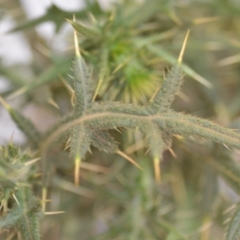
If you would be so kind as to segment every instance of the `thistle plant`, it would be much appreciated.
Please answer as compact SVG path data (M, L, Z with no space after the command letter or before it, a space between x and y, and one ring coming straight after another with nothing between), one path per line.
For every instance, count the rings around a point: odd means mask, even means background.
M0 177L1 189L0 208L1 212L0 225L0 230L5 230L11 228L15 233L20 232L23 239L32 239L36 240L40 239L39 226L39 220L42 215L40 199L34 196L32 187L34 186L34 181L36 182L37 177L35 163L38 159L31 159L31 155L27 153L23 153L17 148L11 144L0 149L0 170L1 172ZM30 181L32 185L28 185Z
M213 38L203 39L196 44L196 25L200 22L215 22L214 18L194 19L186 18L179 13L185 7L173 6L167 1L150 0L137 5L128 0L115 5L112 11L103 11L95 1L89 1L85 9L78 12L65 12L53 4L44 16L16 26L9 32L14 32L33 27L45 21L51 21L55 24L57 33L64 22L70 23L74 30L74 56L58 57L53 53L43 55L52 65L32 67L35 75L34 81L28 81L13 67L0 67L0 73L9 78L13 85L11 89L2 94L0 101L18 127L27 136L27 143L20 148L11 143L0 150L0 175L1 191L0 226L4 238L40 239L39 220L44 216L41 228L43 238L66 239L77 239L80 232L83 239L94 239L99 240L114 239L118 240L157 239L177 240L182 239L219 239L219 235L214 236L215 232L223 233L223 222L229 217L226 229L226 240L235 240L239 238L239 203L234 213L221 214L232 200L222 189L222 180L239 194L240 174L239 163L234 155L240 148L240 133L227 121L219 124L196 116L195 107L192 115L177 110L173 102L176 96L181 90L184 74L199 82L187 82L191 89L200 83L196 93L203 97L204 114L208 117L211 111L223 116L224 108L218 89L224 88L207 71L208 60L213 70L212 59L202 57L204 47L219 49L223 46L213 45ZM23 105L30 103L39 104L34 96L33 91L40 92L42 104L52 112L62 116L46 132L42 132L18 110L11 106L8 100L23 95ZM66 93L65 86L72 95L67 95L70 111L61 109L61 105L55 95L61 87ZM239 114L239 97L236 97L229 109L229 119ZM65 211L62 219L46 216L48 208L54 211ZM239 46L236 42L229 40L225 33L223 43L229 41L229 45ZM180 50L178 43L181 39L183 45L178 58L172 53ZM181 33L191 28L191 36L188 41L189 30L183 41ZM179 95L182 99L192 98L191 92ZM163 77L160 69L166 70L168 65L172 66ZM211 82L196 73L193 69L203 73ZM213 15L218 9L214 4L210 7ZM136 147L128 146L136 138ZM74 14L79 20L69 20ZM170 151L177 159L171 159ZM9 228L12 235L5 234ZM50 230L57 222L56 229ZM76 222L80 224L72 228ZM126 131L131 137L126 137ZM219 63L226 64L226 60ZM123 161L122 157L130 162Z
M240 135L233 130L224 128L209 121L198 118L181 113L177 113L171 110L170 106L182 83L182 76L181 63L187 40L188 34L187 34L179 57L176 63L168 74L162 86L155 95L152 101L148 104L144 106L140 106L132 104L128 104L109 102L102 102L98 103L92 102L94 95L93 85L85 62L80 53L78 45L78 41L75 32L75 43L76 55L74 63L74 95L75 103L73 113L63 119L64 123L57 128L54 125L54 130L50 131L44 141L42 147L42 151L45 157L47 150L56 138L67 131L71 130L70 141L70 152L75 161L76 166L75 171L75 182L77 183L79 179L79 175L78 171L81 160L89 149L91 144L100 149L110 153L118 151L116 143L109 134L107 130L122 127L133 129L139 129L146 137L149 145L150 153L154 160L156 181L160 182L160 177L159 164L163 151L170 148L172 135L175 134L186 136L191 135L203 138L235 148L239 149Z

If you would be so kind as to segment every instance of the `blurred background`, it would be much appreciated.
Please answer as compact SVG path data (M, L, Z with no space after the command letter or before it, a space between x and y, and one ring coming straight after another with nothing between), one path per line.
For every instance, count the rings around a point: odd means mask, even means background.
M45 132L64 115L71 111L71 92L67 86L71 86L70 66L74 54L73 39L73 28L65 19L72 19L74 13L79 22L100 34L99 38L79 34L81 51L92 72L92 78L97 82L102 75L103 80L96 101L112 100L143 105L148 102L161 85L168 70L176 61L186 32L190 28L190 35L183 63L184 83L172 106L174 110L205 118L224 126L240 130L240 2L236 0L131 0L108 1L80 0L0 0L0 95L30 119L41 132ZM171 149L165 152L162 161L162 184L157 186L154 179L152 160L148 155L144 137L138 132L123 130L121 134L113 130L112 135L119 143L121 149L143 166L145 170L141 172L118 155L99 153L94 147L91 154L87 155L85 161L93 164L91 169L83 169L81 186L77 187L72 184L73 164L66 151L61 150L53 155L51 161L55 168L54 177L50 193L51 202L48 207L51 211L66 211L63 215L44 216L41 222L42 239L64 240L89 239L113 240L140 239L153 240L158 239L175 240L184 239L217 240L223 239L228 219L232 216L234 207L239 200L240 166L240 155L239 151L207 142L203 139L174 137ZM27 140L11 119L6 110L0 106L0 145L7 144L10 140L24 148L28 145ZM10 235L3 235L2 240Z

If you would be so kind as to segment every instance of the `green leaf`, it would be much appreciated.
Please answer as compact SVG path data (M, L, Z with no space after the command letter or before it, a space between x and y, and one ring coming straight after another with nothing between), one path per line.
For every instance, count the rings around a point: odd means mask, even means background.
M173 66L173 67L168 74L160 89L155 96L153 100L153 104L149 104L154 108L158 110L155 112L160 112L167 111L170 107L171 104L175 97L175 94L177 94L183 81L183 79L181 67L178 63Z
M93 87L91 82L90 81L90 74L88 69L84 60L81 56L76 56L75 62L74 65L74 80L75 100L74 113L77 115L82 115L91 101L92 101L93 93Z
M71 156L75 158L79 157L82 159L85 155L88 150L90 150L90 142L89 129L86 128L83 124L79 124L79 125L74 127L72 130L71 137L70 150Z

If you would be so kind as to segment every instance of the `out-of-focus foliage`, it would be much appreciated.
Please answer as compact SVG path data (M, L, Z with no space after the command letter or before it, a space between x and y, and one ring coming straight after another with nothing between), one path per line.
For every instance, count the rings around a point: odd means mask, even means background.
M9 179L7 186L1 183L1 212L0 225L2 229L12 227L9 232L1 231L0 239L18 239L16 231L22 232L23 239L38 239L38 234L33 238L24 236L18 221L34 218L33 224L40 220L40 232L43 239L87 239L114 239L118 240L133 239L162 239L171 240L186 239L217 240L221 239L234 240L239 238L239 207L232 211L230 207L239 201L240 178L240 153L229 144L224 145L207 141L208 135L198 134L198 129L189 128L189 132L183 136L179 136L186 125L177 124L181 119L183 124L186 119L176 112L183 112L210 120L223 126L236 129L235 137L240 129L240 90L239 65L240 3L236 1L218 0L200 1L167 1L163 0L137 1L122 1L113 5L109 10L103 10L96 1L87 1L87 8L75 13L63 11L55 5L50 7L44 16L30 21L26 20L20 1L10 0L2 3L3 12L17 21L17 26L11 29L8 34L18 31L23 33L35 57L29 65L6 66L2 58L0 69L0 74L7 78L12 87L2 94L5 99L16 98L21 99L22 105L18 108L26 109L30 104L39 110L40 119L42 109L48 110L49 116L56 115L64 119L48 132L38 131L20 112L14 110L1 100L21 130L27 135L28 139L23 148L27 149L31 147L34 154L22 155L21 151L11 145L2 148L0 158L0 181L10 178L6 173L6 168L13 169L19 165L16 180ZM108 103L102 104L102 112L126 112L133 115L150 115L156 112L156 106L161 105L160 113L164 115L172 100L164 97L172 91L173 96L177 87L171 89L164 80L169 68L175 64L185 35L190 28L190 34L182 66L185 82L173 105L175 121L168 122L167 126L174 133L172 147L164 153L161 163L162 184L155 183L151 156L156 157L158 143L165 142L161 149L167 149L171 143L171 138L149 123L133 131L118 129L109 133L102 129L97 130L87 126L78 125L55 142L48 151L46 161L38 161L31 167L26 167L23 163L41 155L43 142L61 126L85 114L100 113L100 105L90 102L119 101L128 104ZM71 24L79 34L81 55L75 61L73 81L71 66L75 56L72 31L65 37L69 39L69 52L60 55L36 33L35 27L49 20L56 25L56 35L64 23ZM61 215L46 215L41 219L39 204L41 182L33 175L43 170L41 163L47 162L47 171L41 172L43 176L50 180L47 197L51 202L46 202L47 212L64 211ZM77 160L85 156L81 166L81 185L73 185L74 166L71 155ZM142 171L123 161L122 152L132 157L144 169ZM188 116L193 124L201 124L206 128L213 126L209 122ZM146 114L141 107L133 109L129 103L148 105L153 106ZM6 163L11 149L18 152ZM211 138L216 142L223 142L219 135ZM46 122L42 118L40 123L36 124L37 129ZM86 78L87 82L75 82L82 73L80 80ZM75 109L71 116L66 115L71 111L71 102ZM91 154L85 154L91 141ZM21 14L14 15L12 9L18 9ZM90 86L86 85L89 79L93 80ZM95 147L110 153L99 152ZM150 154L146 154L150 143ZM47 49L47 53L38 49ZM77 21L73 21L73 13ZM27 73L31 71L31 79Z

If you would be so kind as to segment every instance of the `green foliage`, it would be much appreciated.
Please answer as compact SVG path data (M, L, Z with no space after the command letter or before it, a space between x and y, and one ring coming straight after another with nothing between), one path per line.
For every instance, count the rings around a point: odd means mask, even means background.
M31 156L25 153L21 153L21 151L11 144L7 146L0 149L0 174L1 194L0 203L1 209L0 228L3 229L14 228L21 233L23 239L29 239L36 240L40 239L39 226L39 219L42 215L41 211L41 207L40 200L34 196L30 186L27 186L30 180L33 188L34 184L34 172L37 172L35 167L35 171L31 163Z
M114 239L119 240L132 239L164 239L171 240L184 239L219 240L224 236L223 225L225 218L222 214L223 210L233 203L240 188L240 170L239 163L240 137L238 120L240 111L238 69L233 63L238 63L238 57L220 59L238 51L239 18L231 12L239 13L239 7L227 1L191 2L182 4L172 1L159 1L151 0L142 2L126 1L113 5L110 10L102 10L96 1L86 1L86 8L77 12L66 12L53 4L42 17L21 23L9 32L28 30L23 33L30 39L29 35L35 36L33 45L44 52L33 50L37 57L29 66L0 66L0 74L6 77L11 84L9 90L3 92L0 100L18 127L27 137L28 141L20 148L10 144L0 148L0 229L8 229L23 239L40 239L39 218L49 209L55 213L63 209L66 213L60 217L45 217L41 225L41 239L79 239ZM46 55L47 46L34 30L28 35L35 26L46 21L54 22L57 33L66 21L74 28L74 57L64 53L59 57L52 49ZM10 106L6 101L21 96L23 106L43 107L59 118L44 132L40 131L20 110ZM226 239L239 239L239 206L228 224ZM182 59L186 44L183 40L188 28L191 32L183 64ZM41 158L41 164L27 164L34 158ZM21 68L31 70L33 78L21 72ZM37 95L44 100L43 91L47 93L47 101L38 102ZM139 168L128 165L122 158L126 159ZM40 110L41 124L46 119ZM184 42L179 58L175 57ZM24 149L33 149L34 155ZM42 201L38 200L42 188ZM234 190L233 196L229 193L229 189ZM40 171L42 181L37 178ZM66 85L71 97L65 90ZM7 238L3 231L3 240ZM183 85L183 78L188 79ZM233 30L229 30L230 22Z

